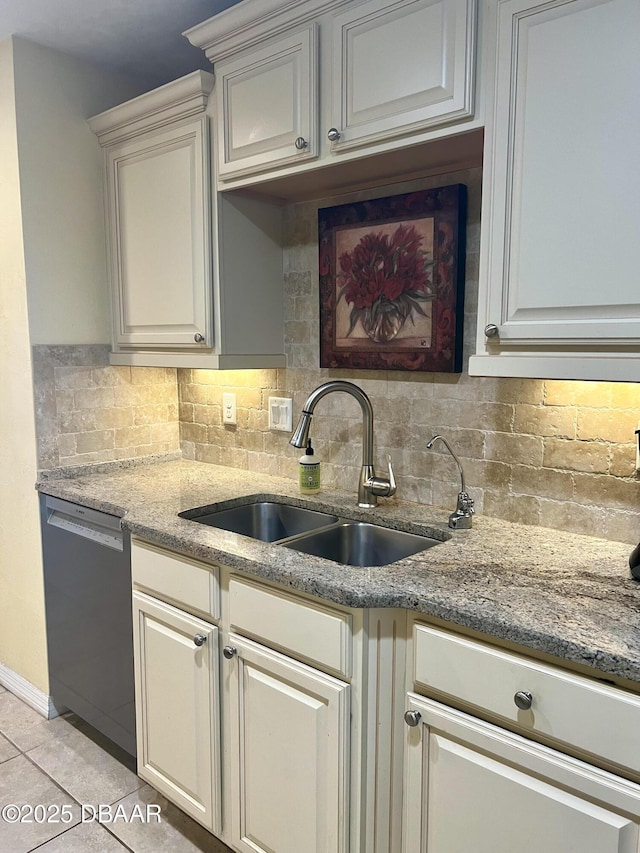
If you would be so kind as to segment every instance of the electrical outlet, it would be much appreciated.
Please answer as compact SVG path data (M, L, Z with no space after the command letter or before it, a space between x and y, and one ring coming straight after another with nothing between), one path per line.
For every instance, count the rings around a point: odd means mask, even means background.
M237 423L236 398L236 394L232 392L224 392L222 396L222 418L224 424L231 424L233 425Z
M635 444L636 448L636 461L635 465L636 471L640 473L640 422L639 420L637 430L635 434L635 438L636 440Z
M269 427L271 429L292 432L292 399L288 398L268 397Z

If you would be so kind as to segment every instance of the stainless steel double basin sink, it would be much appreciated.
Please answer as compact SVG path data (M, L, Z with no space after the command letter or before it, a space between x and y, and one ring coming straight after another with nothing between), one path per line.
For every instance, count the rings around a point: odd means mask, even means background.
M248 498L244 502L218 508L213 505L191 509L180 513L180 517L203 524L275 544L351 566L383 566L435 546L443 540L422 535L401 531L362 521L353 521L328 513L292 505L273 499Z

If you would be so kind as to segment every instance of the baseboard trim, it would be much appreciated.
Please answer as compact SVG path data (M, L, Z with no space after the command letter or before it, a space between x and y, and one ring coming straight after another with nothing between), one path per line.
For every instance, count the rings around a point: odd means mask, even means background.
M47 719L51 719L65 712L65 708L57 708L53 703L52 698L23 677L0 662L0 684L13 694L19 698L37 712Z

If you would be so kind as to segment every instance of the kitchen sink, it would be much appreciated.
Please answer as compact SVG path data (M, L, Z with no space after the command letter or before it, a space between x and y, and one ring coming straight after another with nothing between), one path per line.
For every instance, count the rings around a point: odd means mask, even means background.
M198 508L179 513L180 517L213 527L226 530L266 542L273 542L308 532L338 522L339 518L333 515L273 501L267 500L241 504L225 509L213 510L209 507Z
M282 544L286 547L344 564L356 566L380 566L389 564L439 544L440 540L424 536L382 527L370 523L344 521L331 527L316 531Z
M217 508L215 504L179 512L181 518L320 557L346 565L357 566L384 566L437 545L441 540L427 536L391 529L367 522L353 521L325 512L287 504L276 499L255 499L247 498L246 502Z

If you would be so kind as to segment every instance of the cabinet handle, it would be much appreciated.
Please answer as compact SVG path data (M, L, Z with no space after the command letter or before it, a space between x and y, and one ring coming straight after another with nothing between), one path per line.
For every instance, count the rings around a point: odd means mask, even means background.
M331 127L328 131L327 135L328 139L332 142L339 140L341 135L339 131L335 127Z
M411 727L415 727L418 726L421 718L421 715L419 711L411 710L407 710L404 715L404 719L406 724Z
M194 333L194 341L197 343L202 343L205 341L205 337L201 334L200 333L196 333L195 335Z
M522 710L528 710L532 707L533 699L532 694L528 691L517 691L514 696L514 701L517 707Z
M300 137L296 138L295 143L294 143L297 150L303 150L308 147L308 143L304 138L300 136Z
M203 634L197 634L193 637L193 641L196 647L200 647L205 644L207 640L207 636Z
M227 660L231 660L237 653L237 648L230 646L225 646L223 649L223 655Z
M484 329L485 336L488 338L495 338L499 337L499 327L494 324L487 324Z

